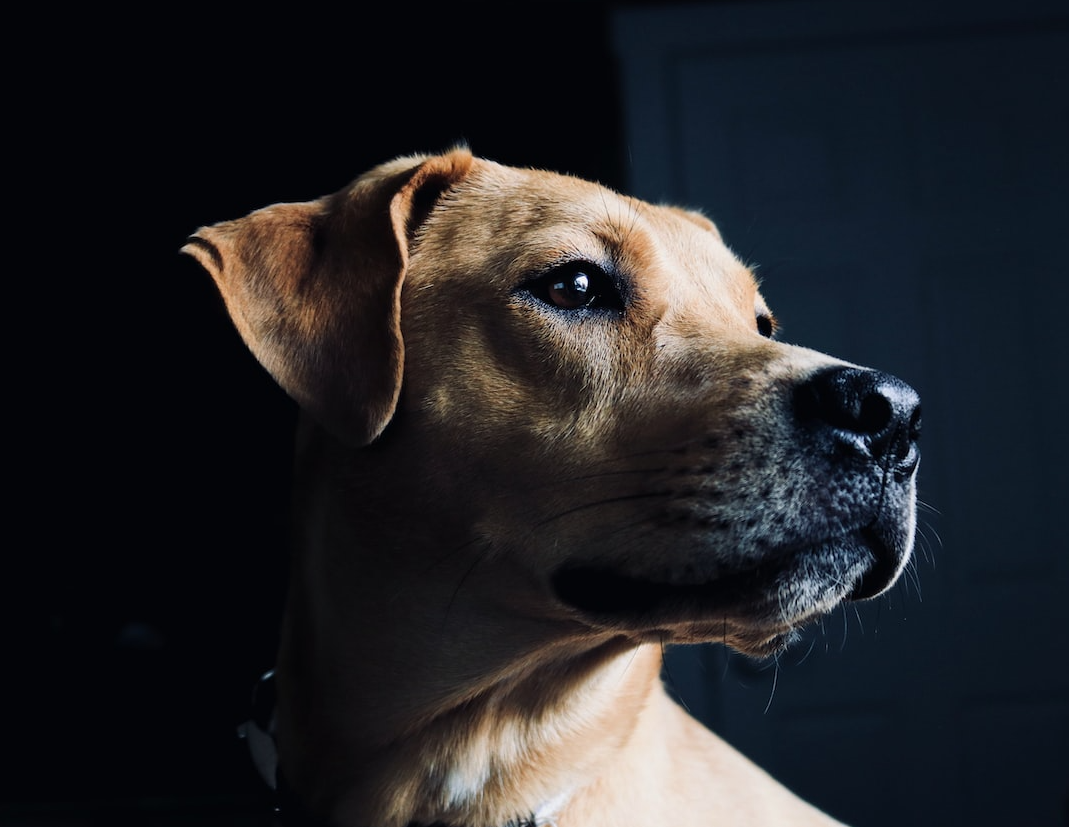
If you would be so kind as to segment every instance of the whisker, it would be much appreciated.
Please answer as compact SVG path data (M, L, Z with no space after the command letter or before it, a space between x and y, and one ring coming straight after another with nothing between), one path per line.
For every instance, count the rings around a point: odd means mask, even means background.
M442 554L434 558L421 570L421 576L428 576L436 567L440 566L480 541L486 542L484 538L474 537L469 540L449 548ZM399 588L393 595L394 600L406 593L403 588Z
M435 558L423 569L422 574L427 575L435 568L471 546L484 539L477 536L449 549L443 554Z
M485 559L492 545L487 541L482 553L476 555L470 566L466 570L457 583L453 591L445 610L445 614L443 620L443 627L447 626L452 607L461 589L477 566Z
M937 516L942 516L940 511L936 507L929 503L918 498L917 503L918 510L933 514Z
M638 531L626 537L625 540L629 545L634 546L647 538L660 533L661 529L658 526L649 524L648 517L643 516L630 523L617 527L603 536L611 537L635 528L637 526L645 526L644 530Z
M558 487L562 484L636 474L641 475L664 473L668 468L662 466L653 468L628 468L559 478L551 482L544 483L541 487Z
M665 683L672 689L673 693L678 700L681 706L689 713L693 714L685 699L679 690L679 686L671 672L666 655L666 648L663 634L659 640L662 658L662 669L664 673Z
M925 553L925 558L928 563L934 567L936 563L935 554L936 549L941 550L944 546L942 539L932 523L926 520L924 520L920 530L918 530L918 538L922 541L921 545ZM929 537L929 533L933 536Z
M804 654L796 661L795 665L801 665L809 658L815 647L817 640L816 635L811 635L809 646Z
M856 603L852 603L851 606L858 623L859 627L859 631L863 638L865 635L864 624L863 619L858 606Z
M670 496L672 492L666 491L654 491L624 495L596 500L575 506L553 515L535 524L536 529L575 513L597 507L624 502L646 499L663 498Z
M619 682L623 681L627 673L632 666L636 658L641 647L636 646L632 649L631 656L625 668L622 672L620 677ZM663 641L662 643L662 658L663 656Z
M644 457L676 454L708 438L708 434L700 433L660 447L638 451L634 451L620 455L592 461L588 465L594 466L628 461Z
M910 560L910 566L907 566L907 574L909 578L908 582L912 583L916 591L916 595L918 602L923 602L923 592L920 579L920 573L915 561Z
M780 664L778 655L773 658L774 664L773 677L772 684L770 688L769 696L763 714L768 714L775 696L778 683L778 678L780 670Z

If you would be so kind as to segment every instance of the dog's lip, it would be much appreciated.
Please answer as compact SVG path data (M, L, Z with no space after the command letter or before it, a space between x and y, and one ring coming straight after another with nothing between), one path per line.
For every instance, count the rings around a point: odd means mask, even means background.
M845 598L850 601L868 600L881 594L896 580L904 555L895 552L882 534L870 526L859 530L858 535L872 554L873 561Z
M720 573L704 581L691 583L670 583L624 573L609 566L576 563L563 565L551 577L553 590L561 602L599 624L648 626L674 622L691 623L699 618L710 619L731 618L736 620L789 625L807 620L806 612L800 612L798 617L772 617L779 611L778 590L791 571L822 566L822 551L829 548L848 549L852 562L850 574L845 578L830 570L832 563L824 563L826 590L835 590L835 602L865 600L882 593L896 578L901 557L892 550L893 544L873 527L866 527L817 542L789 546L769 553L753 565Z
M638 625L664 625L675 615L686 622L701 614L735 613L746 603L745 596L761 592L760 585L773 577L771 565L766 564L749 569L727 573L699 583L670 583L628 575L607 567L578 565L560 568L553 576L552 583L557 597L565 604L592 619L617 624L632 621Z

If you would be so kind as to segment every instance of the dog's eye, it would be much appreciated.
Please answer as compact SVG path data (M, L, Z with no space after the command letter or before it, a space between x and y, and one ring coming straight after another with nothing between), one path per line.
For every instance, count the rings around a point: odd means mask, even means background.
M773 338L777 327L775 319L769 313L757 312L756 319L757 329L759 334L767 338Z
M603 272L598 266L588 262L573 262L554 269L548 273L529 282L524 286L534 297L545 303L567 311L601 307L619 310L623 309L623 300L612 279Z

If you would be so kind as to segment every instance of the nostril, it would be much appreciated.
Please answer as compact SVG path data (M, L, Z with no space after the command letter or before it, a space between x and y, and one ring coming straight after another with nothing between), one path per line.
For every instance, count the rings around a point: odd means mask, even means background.
M878 434L886 430L893 417L893 408L891 402L885 397L877 392L872 392L861 398L859 409L853 423L853 431L864 434Z
M908 459L919 436L921 420L919 398L911 387L895 377L876 371L846 367L821 371L796 388L794 397L795 415L803 422L827 428L874 458L903 462Z

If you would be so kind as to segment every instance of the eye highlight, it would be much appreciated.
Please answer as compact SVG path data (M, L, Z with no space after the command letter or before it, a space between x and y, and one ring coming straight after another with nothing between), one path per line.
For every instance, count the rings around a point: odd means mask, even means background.
M622 312L624 304L623 299L614 281L599 266L587 261L574 261L559 266L523 285L522 289L543 303L564 311L579 311L585 309L609 309Z
M776 332L778 326L775 319L769 312L757 311L756 316L756 324L758 333L767 338L773 338Z

